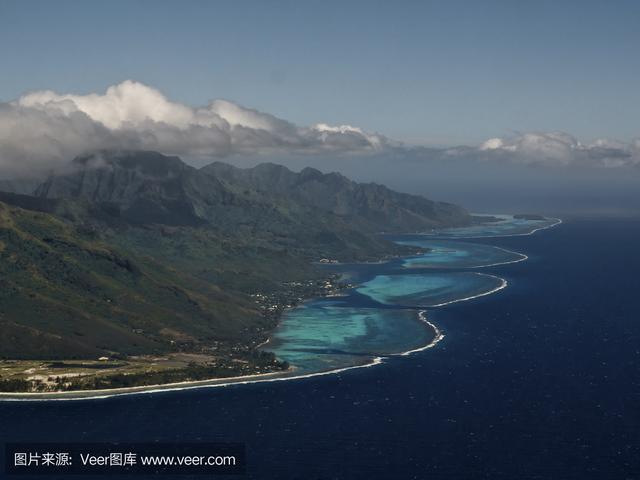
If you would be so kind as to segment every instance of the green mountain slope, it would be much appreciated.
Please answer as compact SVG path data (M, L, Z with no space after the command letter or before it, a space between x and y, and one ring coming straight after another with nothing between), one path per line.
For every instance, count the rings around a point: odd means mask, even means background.
M0 356L15 358L59 358L92 357L115 352L130 354L162 352L180 345L219 341L235 341L244 329L261 321L261 317L249 299L221 291L216 285L170 268L151 258L122 254L120 250L49 214L24 210L0 202Z
M65 174L53 175L36 187L32 196L0 192L0 358L94 358L98 356L152 354L176 351L204 351L214 348L221 353L251 347L273 326L276 318L261 311L249 294L286 291L283 283L319 278L324 275L312 263L322 258L350 261L372 260L408 251L373 234L378 231L403 231L466 223L469 215L459 207L395 192L379 185L360 185L337 174L324 175L310 168L298 173L269 163L246 171L218 163L198 170L175 158L152 152L99 152L77 158Z
M221 162L217 162L202 168L203 172L221 181L226 185L244 188L252 188L276 198L281 198L324 211L342 218L361 229L375 232L382 231L402 232L417 231L424 231L432 228L467 224L470 220L469 214L460 207L452 204L431 201L423 197L396 192L382 185L371 183L365 184L354 182L338 173L324 174L314 168L306 168L297 174L283 166L267 163L248 169L241 169Z

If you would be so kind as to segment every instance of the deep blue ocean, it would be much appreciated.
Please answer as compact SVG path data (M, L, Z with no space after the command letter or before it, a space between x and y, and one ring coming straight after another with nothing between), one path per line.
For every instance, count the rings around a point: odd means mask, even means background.
M247 443L248 473L245 478L260 479L615 479L640 479L640 221L600 220L567 220L560 226L531 235L473 240L528 254L529 260L482 270L509 280L509 287L494 294L429 312L429 318L447 334L436 347L410 356L389 358L382 365L307 379L84 401L13 403L0 403L0 442L181 442L222 441Z

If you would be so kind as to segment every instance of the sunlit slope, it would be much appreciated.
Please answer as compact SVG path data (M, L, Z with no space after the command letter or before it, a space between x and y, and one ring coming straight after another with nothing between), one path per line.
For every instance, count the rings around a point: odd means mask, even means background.
M49 214L23 210L0 203L0 355L4 357L21 358L87 357L109 352L129 354L165 351L177 343L234 339L249 324L254 324L261 319L246 298L223 292L213 284L162 265L151 257L134 256L94 239L92 232L84 232Z
M218 167L195 169L176 157L148 151L100 151L78 157L62 170L41 181L29 195L1 191L0 256L1 291L0 296L0 358L63 358L162 353L174 350L217 352L221 355L252 348L274 327L278 316L260 311L250 294L272 292L291 297L287 282L312 280L326 275L313 264L324 258L346 262L377 260L388 256L416 253L416 247L396 244L376 234L380 229L403 230L455 225L469 221L469 215L459 207L392 191L379 185L358 184L336 174L324 175L312 169L297 173L270 164L250 171L233 170L231 176Z

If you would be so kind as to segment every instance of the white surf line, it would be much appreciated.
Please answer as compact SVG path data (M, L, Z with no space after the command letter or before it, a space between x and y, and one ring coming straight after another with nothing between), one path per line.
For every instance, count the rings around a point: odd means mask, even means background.
M501 234L461 236L447 236L440 236L436 233L437 234L423 234L423 235L441 239L454 240L474 239L493 238L507 237L522 236L529 236L539 231L548 229L556 226L563 223L562 219L557 218L549 217L550 220L554 220L555 223L536 228L528 232L523 233L507 234Z
M508 283L506 279L493 275L486 274L478 272L471 272L477 275L494 278L500 280L500 285L493 289L476 295L471 296L453 300L446 302L438 304L430 305L426 308L433 308L440 307L455 303L468 301L477 298L493 294L507 287Z
M76 395L96 392L96 395L86 396L53 397L62 392L48 392L0 393L0 402L11 402L78 401L104 399L128 396L180 391L226 387L237 385L244 385L295 380L337 374L350 370L372 367L383 363L384 359L390 355L372 357L371 361L367 363L301 375L286 377L260 378L252 380L237 380L211 384L188 384L194 382L183 382L171 384L147 386L145 390L129 391L128 392L103 390L89 390L72 392ZM209 379L201 382L216 381L216 379ZM42 397L43 395L53 395L49 398ZM277 375L278 373L271 373L262 375ZM12 397L8 395L19 395L19 397ZM127 387L131 388L141 388L139 387ZM29 398L32 394L35 397ZM233 377L238 379L243 377Z
M203 383L189 382L181 382L170 384L139 387L129 387L132 391L90 390L70 392L68 397L60 396L62 392L28 392L20 393L0 392L0 402L40 402L63 401L83 401L159 393L228 387L235 385L245 385L296 380L338 374L346 371L377 366L383 363L385 359L397 356L405 356L434 347L446 337L440 329L426 318L426 310L422 309L418 314L420 319L434 329L435 335L434 339L426 345L401 353L376 356L368 363L329 370L300 375L274 377L280 373L269 373L261 375L272 375L272 378L255 378L247 380L240 380L244 377L233 377L225 382L222 378L220 383L207 384L203 382L212 382L218 379L213 379L198 381ZM466 301L491 294L503 289L507 286L507 281L497 276L474 272L477 275L492 277L501 280L501 285L494 289L477 295L429 306L429 308L439 307L454 303ZM76 396L84 393L89 396ZM47 398L47 394L52 396Z
M432 269L457 269L464 270L480 268L485 268L495 266L517 263L527 260L529 257L525 254L517 252L500 247L491 245L490 247L501 250L508 253L520 256L520 258L513 260L498 262L490 264L484 264L468 266L457 266L443 267L435 264L431 266L421 267L423 266L403 266L403 268L410 269L417 269L421 268ZM420 258L418 257L410 257L413 258ZM458 243L464 243L463 241ZM479 245L478 243L473 245Z
M525 254L517 252L500 247L496 246L492 246L492 247L503 251L512 254L517 255L521 258L509 261L498 262L490 264L480 265L469 267L464 268L483 268L502 265L517 263L528 260L529 257Z
M556 221L553 224L541 227L538 228L533 230L527 234L525 235L531 235L538 231L545 230L556 226L564 222L561 220L563 219L550 217L551 218L548 219Z
M397 354L392 354L388 356L406 356L435 347L438 343L444 339L445 337L444 333L434 324L427 319L427 310L421 310L417 313L420 320L432 328L434 332L434 337L431 342L423 346L407 351Z
M127 387L133 389L143 388L132 391L90 390L70 392L68 397L60 396L62 392L0 392L0 402L40 402L63 401L81 401L169 392L228 387L235 385L245 385L296 380L337 374L354 369L367 368L382 364L386 358L397 356L404 356L431 348L444 339L445 336L440 329L426 318L426 310L420 310L419 318L435 330L435 337L429 344L406 352L373 357L369 363L300 375L265 378L255 378L251 380L239 380L244 377L233 377L226 381L220 379L221 383L206 384L205 382L218 380L213 379L198 381L204 383L188 382L181 382L170 384L139 387ZM429 308L433 308L470 300L492 294L507 287L508 282L504 278L477 272L473 272L477 275L491 277L501 280L501 285L489 291L476 295L429 306ZM268 373L260 375L277 375L280 373ZM71 396L74 395L82 395L84 392L89 396ZM47 398L47 394L52 396Z
M170 384L141 387L128 387L132 389L143 388L143 390L128 391L90 390L74 392L69 395L76 395L84 393L96 393L95 395L85 396L71 396L67 397L59 396L62 392L26 392L22 393L0 392L0 402L30 402L65 401L81 401L169 392L228 387L235 385L243 385L296 380L336 374L351 370L376 366L384 363L384 359L396 356L404 356L431 348L444 339L445 336L440 329L426 318L426 310L420 310L419 318L433 328L435 332L435 337L429 344L406 352L373 357L369 363L344 367L337 369L287 377L259 378L252 380L238 380L243 377L233 377L232 381L210 384L194 384L194 382L182 382ZM467 301L492 294L507 287L508 283L504 278L477 272L472 272L479 275L500 279L501 284L494 289L476 295L429 306L429 308L440 307L455 303ZM541 230L552 227L562 222L559 218L557 223L549 226L538 228ZM504 235L509 236L529 235L538 230L534 230L528 234ZM200 382L216 381L217 379L201 380ZM263 375L278 375L278 373L268 373ZM43 395L53 395L49 398L43 397ZM524 261L524 258L516 261ZM271 339L267 339L266 343Z
M433 323L427 320L427 310L421 310L417 313L419 319L433 329L434 337L428 344L405 352L374 356L368 363L306 374L287 377L257 378L250 380L239 380L243 377L233 377L232 381L210 384L195 384L191 382L183 382L145 387L141 390L131 391L87 390L83 392L89 394L95 392L95 395L85 396L73 396L73 394L82 394L82 391L70 393L68 397L58 396L61 392L48 392L0 393L0 402L32 402L55 401L78 401L104 399L137 395L225 387L236 385L244 385L295 380L338 374L350 370L373 367L384 363L385 359L398 356L406 356L435 347L441 341L445 338L444 333ZM214 379L200 381L202 382L215 381ZM263 375L278 375L278 373L271 373ZM43 397L43 395L53 395L49 398ZM9 395L21 395L15 398ZM128 387L134 389L140 387ZM30 394L35 397L29 398Z

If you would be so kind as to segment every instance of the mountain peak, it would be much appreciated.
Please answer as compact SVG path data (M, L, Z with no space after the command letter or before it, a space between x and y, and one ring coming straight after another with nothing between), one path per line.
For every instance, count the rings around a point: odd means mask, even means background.
M76 157L73 161L74 166L82 169L93 168L115 167L130 170L135 170L144 175L158 177L165 177L178 174L193 168L187 165L178 156L167 156L158 152L150 151L110 150L100 150Z
M302 179L315 179L322 178L324 175L321 171L316 169L312 167L305 167L304 169L300 171L300 174L299 174Z
M42 198L57 199L76 199L107 207L120 219L135 223L162 223L172 225L193 225L202 222L196 211L196 204L199 200L195 186L199 181L196 169L187 165L176 156L167 156L151 151L109 151L103 150L82 155L74 159L75 171L65 175L52 175L35 190L35 195ZM221 186L213 179L208 179L207 184L199 189L212 196L219 192Z
M366 230L373 231L420 231L436 227L463 224L469 221L469 214L463 209L454 205L432 201L424 197L396 192L382 185L357 183L336 172L325 174L315 168L307 167L297 173L283 166L267 163L244 169L217 162L200 169L201 171L237 188L255 190L265 194L336 215Z

